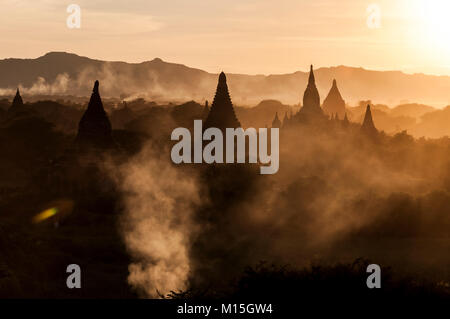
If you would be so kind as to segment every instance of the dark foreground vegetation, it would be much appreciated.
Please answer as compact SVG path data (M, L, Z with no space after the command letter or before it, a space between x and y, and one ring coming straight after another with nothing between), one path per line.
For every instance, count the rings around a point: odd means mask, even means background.
M391 300L448 300L450 277L450 169L450 140L445 137L438 139L415 139L406 132L388 135L378 130L367 106L363 124L322 114L317 92L311 75L302 110L274 123L280 126L280 170L276 175L260 176L258 165L174 165L170 160L170 134L175 127L192 128L194 119L208 119L210 113L226 107L236 123L230 100L213 102L211 109L193 102L181 105L158 106L146 101L140 101L105 112L96 83L86 111L62 108L51 102L41 102L35 105L23 103L19 93L9 109L1 114L0 135L0 245L0 298L155 298L163 296L171 298L221 298L291 300ZM382 267L382 289L368 289L366 285L368 260ZM74 263L80 265L82 272L82 289L68 289L66 267ZM228 97L226 82L221 85L221 97ZM80 123L77 131L71 123L74 117ZM226 118L216 114L215 119Z
M434 303L444 304L450 302L450 287L445 282L433 283L422 278L417 278L399 273L388 267L382 268L382 289L368 289L366 283L367 276L366 269L370 262L363 259L357 259L351 263L345 263L329 264L325 262L301 268L289 266L279 266L265 262L260 263L253 267L247 267L239 278L218 290L213 285L208 289L202 291L198 290L174 291L163 297L171 299L208 300L227 300L279 302L287 303L292 302L300 307L321 303L342 303L350 307L353 303L377 305L391 303L417 302L421 304Z

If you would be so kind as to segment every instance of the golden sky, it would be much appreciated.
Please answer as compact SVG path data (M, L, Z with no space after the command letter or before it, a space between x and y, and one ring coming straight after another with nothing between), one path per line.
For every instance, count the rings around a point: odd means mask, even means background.
M0 23L0 58L18 57L23 58L35 58L51 51L64 51L99 59L140 62L159 57L166 61L181 63L213 72L221 71L254 74L287 73L307 69L312 62L315 67L345 65L380 70L400 70L410 73L419 72L450 76L450 0L230 0L226 1L210 0L130 0L126 1L46 0L21 1L17 0L0 0L2 16ZM71 2L81 7L81 28L69 29L65 23L69 14L66 10Z

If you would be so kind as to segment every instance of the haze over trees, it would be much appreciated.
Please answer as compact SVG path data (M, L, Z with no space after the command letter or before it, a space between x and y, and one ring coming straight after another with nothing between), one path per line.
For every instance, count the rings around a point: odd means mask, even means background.
M131 98L144 97L148 100L160 102L172 101L183 102L189 100L201 100L209 96L216 86L217 75L180 64L165 62L158 58L140 63L108 62L78 56L74 54L61 52L50 52L35 59L8 59L0 60L0 93L6 89L12 95L18 86L28 89L22 93L54 95L58 94L84 96L91 90L90 83L93 79L98 79L102 84L103 97ZM420 103L435 106L440 108L450 104L448 93L450 82L450 76L432 76L420 74L406 74L396 71L375 71L343 66L317 68L315 73L317 89L324 100L334 78L339 85L339 90L348 104L355 105L361 100L369 99L377 103L392 105L411 103ZM262 100L275 99L287 104L294 105L299 103L299 86L306 87L308 80L308 72L293 70L291 74L259 75L227 74L235 105L255 105Z
M346 106L344 116L326 113L324 109L343 105L337 91L346 84L340 81L338 90L331 79L327 85L332 91L324 104L312 65L307 82L298 81L295 90L298 96L295 106L268 99L253 108L234 107L235 78L222 73L214 78L214 86L204 99L179 103L164 103L135 98L122 100L103 98L103 80L92 79L83 84L91 96L83 101L28 101L21 89L7 101L1 99L0 148L8 150L0 159L0 245L3 255L0 265L0 294L19 297L187 297L192 298L234 296L257 297L264 294L280 298L318 296L336 297L337 285L346 284L340 296L359 300L368 294L360 288L361 270L371 261L382 265L389 277L382 283L388 287L379 299L419 297L448 298L450 259L448 254L450 221L448 210L450 203L449 138L416 139L405 131L384 132L378 119L412 115L435 120L448 110L432 110L422 105L410 105L392 109L365 101L356 107ZM175 165L170 161L171 131L179 126L191 129L195 118L220 128L256 124L280 128L280 171L272 176L260 176L258 164ZM83 291L66 290L63 269L75 260L87 269ZM36 218L49 210L54 213L47 218Z

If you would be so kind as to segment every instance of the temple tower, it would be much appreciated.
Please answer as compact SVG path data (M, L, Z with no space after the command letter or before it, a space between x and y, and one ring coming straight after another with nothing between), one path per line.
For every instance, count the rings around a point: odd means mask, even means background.
M281 121L279 120L277 112L276 112L274 120L272 122L272 126L270 127L275 128L280 128L281 126Z
M303 106L300 112L307 114L324 114L320 106L320 98L315 82L315 78L313 70L313 66L311 65L309 77L308 84L303 96Z
M221 71L219 78L215 96L210 110L207 118L205 122L204 128L216 127L223 131L227 128L236 128L241 126L235 114L234 110L229 93L225 74Z
M345 102L342 97L337 86L337 84L336 80L333 80L333 83L331 88L328 94L323 103L323 111L328 115L338 114L341 119L344 116L345 112Z
M14 98L10 107L7 112L9 117L14 116L23 113L26 111L25 108L22 98L20 94L19 88L17 88L16 94Z
M370 105L367 105L366 111L363 123L361 127L361 131L367 135L374 137L378 135L378 131L375 126L373 120Z
M287 124L289 120L288 113L289 112L285 112L285 115L283 119L283 124L282 122L283 127Z
M95 80L93 91L88 106L79 123L78 133L76 139L76 144L83 146L91 146L105 148L113 146L112 129L109 119L103 107L102 101L99 92L99 82Z

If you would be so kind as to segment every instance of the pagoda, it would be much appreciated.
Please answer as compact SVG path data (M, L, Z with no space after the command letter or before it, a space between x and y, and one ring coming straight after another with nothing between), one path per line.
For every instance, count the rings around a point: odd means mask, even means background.
M337 82L334 78L332 86L327 96L324 101L322 106L325 113L325 114L329 115L338 114L341 119L344 116L345 112L345 102L342 97L337 86Z
M272 128L281 128L281 121L279 120L277 112L276 112L274 120L272 122Z
M306 89L303 96L303 106L300 110L300 113L306 115L310 114L319 115L323 115L323 112L320 106L320 98L315 82L315 78L313 70L313 66L311 64L307 88Z
M363 123L361 127L361 131L365 134L372 137L376 137L378 135L378 131L375 126L373 120L370 105L367 105L366 111Z
M102 101L99 92L99 81L95 81L93 91L88 106L79 123L78 132L76 139L77 146L91 146L101 148L107 148L113 146L114 144L112 137L112 128L108 117L103 107Z
M224 133L226 128L236 128L241 127L240 123L236 117L229 93L225 73L221 71L219 78L215 96L208 115L205 122L204 128L206 129L211 127L215 127L221 129Z

